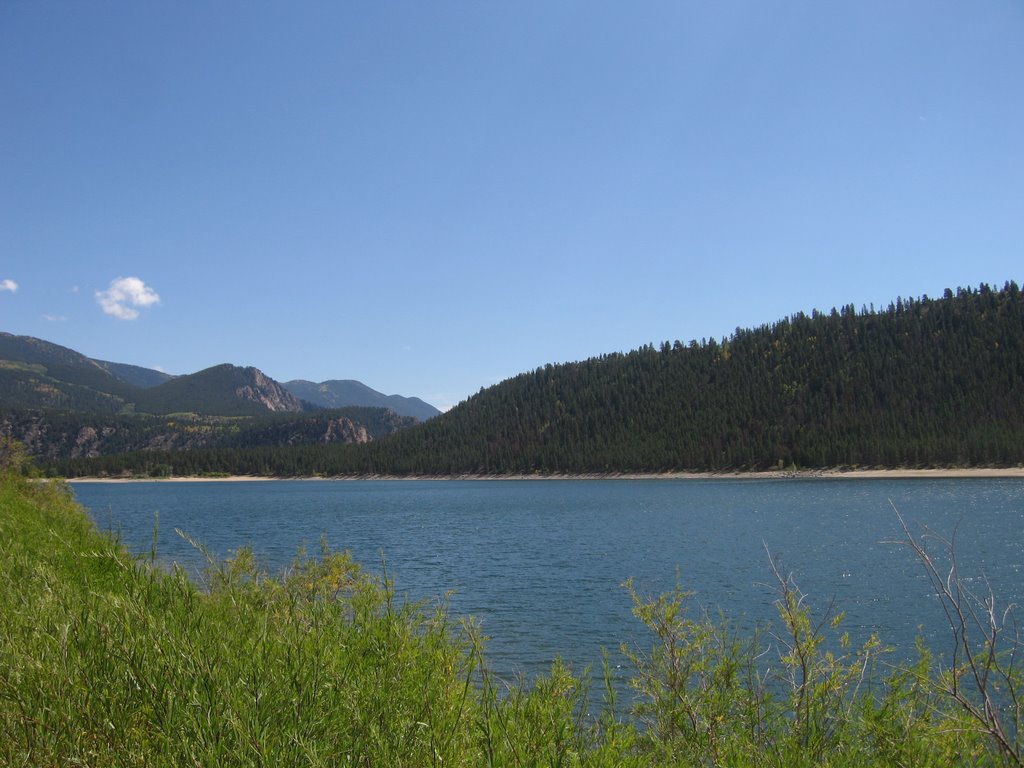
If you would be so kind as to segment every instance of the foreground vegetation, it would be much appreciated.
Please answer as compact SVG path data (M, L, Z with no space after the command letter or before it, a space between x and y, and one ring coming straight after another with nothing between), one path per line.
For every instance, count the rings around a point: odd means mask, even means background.
M63 485L27 480L11 467L22 463L15 447L0 446L0 559L0 765L78 765L641 766L684 765L816 766L1021 764L1017 698L1016 638L1007 638L993 602L975 605L923 548L919 552L955 629L950 665L940 665L924 647L913 666L890 666L879 640L851 648L835 618L813 616L792 580L777 572L779 621L756 636L739 636L724 622L690 614L685 591L648 598L627 585L637 616L653 633L650 653L632 653L632 702L622 701L606 670L594 693L587 677L557 663L538 681L501 681L489 671L479 630L436 607L399 603L388 580L365 573L345 554L324 549L315 557L299 556L286 574L270 578L244 549L225 562L212 562L202 585L157 565L155 555L134 557L94 527Z

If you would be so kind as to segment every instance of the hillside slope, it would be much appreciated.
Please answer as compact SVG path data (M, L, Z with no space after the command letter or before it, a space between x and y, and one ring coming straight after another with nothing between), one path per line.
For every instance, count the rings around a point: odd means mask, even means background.
M722 342L667 343L577 363L541 368L482 392L441 420L394 443L396 462L418 455L437 466L442 454L430 446L444 444L447 461L485 471L588 471L763 468L782 466L890 465L1017 463L1024 459L1024 300L1015 283L1005 289L950 292L942 299L898 300L885 311L857 313L852 305L828 313L798 314L769 326L740 331Z
M71 349L39 339L0 332L0 406L117 412L129 402L136 388L117 377L95 361Z

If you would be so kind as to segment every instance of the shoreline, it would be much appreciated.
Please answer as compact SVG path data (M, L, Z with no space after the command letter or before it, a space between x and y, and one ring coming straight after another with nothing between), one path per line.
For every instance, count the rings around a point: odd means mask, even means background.
M489 475L481 474L389 476L378 475L322 477L286 477L235 475L220 477L176 476L161 478L118 478L96 477L64 478L67 483L134 483L149 482L172 483L215 483L262 482L277 480L312 481L397 480L513 480L517 481L582 480L759 480L767 479L786 480L813 479L971 479L1024 478L1024 466L998 468L981 467L975 468L891 469L837 469L713 472L611 473L549 474L517 474Z

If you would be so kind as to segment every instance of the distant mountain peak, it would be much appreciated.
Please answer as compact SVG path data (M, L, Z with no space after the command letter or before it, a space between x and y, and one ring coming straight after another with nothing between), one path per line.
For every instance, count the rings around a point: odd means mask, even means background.
M400 416L411 416L421 421L425 421L440 414L439 410L419 398L396 395L385 395L356 380L330 380L317 383L305 380L291 380L282 385L293 394L305 401L324 408L337 408L350 406L379 407L388 408Z
M274 380L255 367L242 367L224 363L188 375L175 377L159 385L142 391L137 396L138 411L159 414L177 412L194 412L211 415L255 415L266 412L300 412L304 410L302 402Z

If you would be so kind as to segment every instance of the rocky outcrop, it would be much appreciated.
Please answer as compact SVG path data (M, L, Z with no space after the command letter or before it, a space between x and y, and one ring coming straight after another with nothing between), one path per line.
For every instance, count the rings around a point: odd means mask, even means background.
M46 452L47 440L47 426L44 420L39 417L30 416L24 419L16 420L6 416L0 423L0 438L14 439L22 444L29 455L36 456L50 455Z
M339 418L328 421L321 442L328 443L339 442L349 444L362 444L370 442L371 438L366 427L358 424L347 418Z
M235 395L240 399L261 404L271 412L299 412L303 410L300 400L281 385L254 367L243 368L243 374L251 382L235 388Z
M116 440L119 431L113 426L101 424L74 425L65 423L51 424L44 415L37 413L29 413L16 417L8 415L0 419L0 437L11 438L23 444L29 455L46 459L65 458L85 458L98 456L108 452L112 439Z

